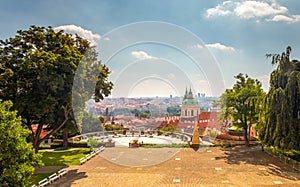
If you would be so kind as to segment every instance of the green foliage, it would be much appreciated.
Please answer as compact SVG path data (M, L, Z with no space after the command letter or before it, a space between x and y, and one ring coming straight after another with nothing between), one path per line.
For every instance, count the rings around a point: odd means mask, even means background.
M38 174L34 174L32 177L31 182L30 180L30 185L37 184L39 184L37 183L45 178L49 177L52 173L40 173Z
M170 117L171 116L180 116L181 114L181 107L179 106L169 106L168 108L167 106L167 111Z
M104 127L106 131L115 131L124 130L124 128L120 126L114 126L110 124L106 124Z
M173 132L177 129L176 126L172 125L168 125L168 126L163 127L161 130L165 132Z
M140 111L136 109L132 110L131 113L132 113L137 117L144 118L148 118L148 120L151 116L151 114L149 110L144 111Z
M233 126L227 129L230 131L239 132L240 132L244 131L243 130L241 127L237 126Z
M74 114L83 109L86 101L93 96L96 101L102 100L104 96L108 96L112 87L112 83L108 81L109 69L96 59L98 54L88 41L78 36L73 36L62 31L56 32L50 27L47 28L43 27L32 26L27 30L20 30L15 37L8 39L4 41L0 40L0 99L7 100L11 100L14 104L13 109L18 111L18 113L22 118L22 123L30 129L32 124L39 124L36 133L32 133L30 137L37 152L40 143L63 127L69 131L74 131L78 132L77 125L81 126L79 119L78 124L74 121ZM39 138L44 124L48 125L48 134L43 139ZM73 105L79 106L75 109L72 108L72 96L74 96ZM95 80L96 86L89 80ZM74 84L76 92L72 92ZM80 65L79 71L76 71Z
M219 147L226 148L235 147L235 144L232 144L229 143L225 144L213 144L208 147Z
M260 100L264 95L260 82L240 73L235 77L237 80L232 89L227 89L222 95L220 101L221 110L221 114L219 117L222 121L229 120L233 120L234 124L242 128L243 128L245 141L246 145L249 145L249 141L248 134L250 128L252 124L257 123L260 110L259 103Z
M45 166L62 166L79 165L80 163L80 158L91 152L92 151L88 148L83 148L85 149L76 150L72 150L52 152L41 150L40 153L42 156L42 162L43 162Z
M93 138L89 138L88 142L88 146L92 148L100 147L104 145L106 144L103 142L99 142L97 139Z
M26 138L30 133L30 131L25 129L21 126L21 118L17 116L16 111L9 111L12 106L12 102L8 101L2 102L0 99L0 164L0 182L1 186L26 186L30 183L28 182L34 171L34 166L38 166L40 164L39 159L39 155L35 154L32 145L26 142Z
M88 146L87 142L83 142L79 141L80 142L69 142L68 146L74 148L87 148Z
M291 47L287 47L286 52L279 55L280 54L267 55L272 58L272 64L278 66L271 74L270 84L270 88L269 92L263 101L264 105L264 111L261 116L262 120L259 124L259 137L262 142L267 145L277 147L277 148L290 150L291 149L300 150L300 80L300 62L296 60L290 61L289 56L291 52Z
M187 144L178 144L172 143L174 144L142 144L141 147L146 148L187 148L190 146Z

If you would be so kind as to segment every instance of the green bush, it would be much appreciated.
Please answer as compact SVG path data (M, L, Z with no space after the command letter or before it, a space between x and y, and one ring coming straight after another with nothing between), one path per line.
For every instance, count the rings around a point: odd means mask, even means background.
M90 138L87 143L88 143L89 147L95 148L96 147L100 147L106 144L104 142L100 142L96 139L94 138Z
M68 146L69 144L69 147L78 148L88 148L89 147L87 142L69 142Z
M210 147L220 147L224 148L235 147L235 144L212 144L214 145L210 145Z
M275 153L277 152L282 154L292 159L300 162L300 150L294 150L296 149L289 150L285 150L277 148L273 148L275 147L271 148L271 150L274 154Z
M50 147L51 149L55 149L61 147L62 147L62 143L52 143Z
M190 146L187 144L142 144L141 147L146 148L187 148Z

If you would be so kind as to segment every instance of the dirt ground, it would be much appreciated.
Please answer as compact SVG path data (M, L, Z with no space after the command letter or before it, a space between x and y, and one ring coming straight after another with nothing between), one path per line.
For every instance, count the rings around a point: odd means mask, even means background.
M69 170L67 175L61 179L55 182L50 186L69 187L89 187L93 186L114 187L127 186L131 187L164 186L279 186L300 186L300 173L262 151L260 147L241 147L230 148L207 148L196 151L190 148L175 149L169 148L156 148L151 149L141 148L134 149L126 148L108 148L84 164L79 166L72 166L65 169Z

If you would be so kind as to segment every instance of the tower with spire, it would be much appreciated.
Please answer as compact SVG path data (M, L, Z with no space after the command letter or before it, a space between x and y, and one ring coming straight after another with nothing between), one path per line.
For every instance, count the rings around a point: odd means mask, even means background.
M181 117L182 119L187 118L197 118L200 113L200 107L198 102L197 99L194 98L193 93L191 87L190 87L189 92L187 88L186 87L185 96L184 94L181 110Z

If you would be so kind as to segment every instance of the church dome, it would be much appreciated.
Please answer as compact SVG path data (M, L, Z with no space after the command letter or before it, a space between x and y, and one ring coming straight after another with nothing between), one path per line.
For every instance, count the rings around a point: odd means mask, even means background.
M198 105L198 101L195 99L184 99L182 103L182 105Z
M186 88L186 94L185 92L184 98L182 104L183 105L198 105L198 101L195 99L191 90L191 87L189 93Z

